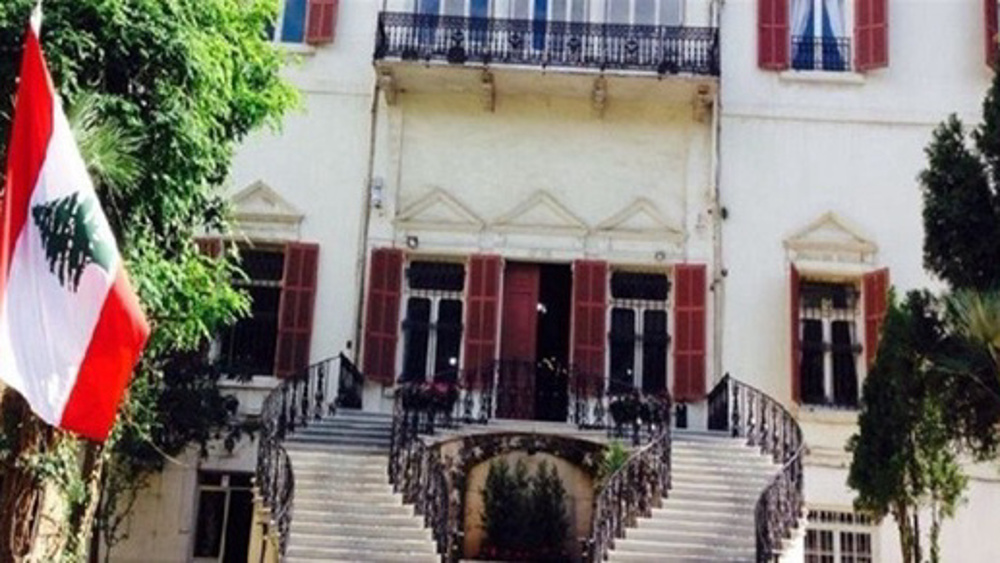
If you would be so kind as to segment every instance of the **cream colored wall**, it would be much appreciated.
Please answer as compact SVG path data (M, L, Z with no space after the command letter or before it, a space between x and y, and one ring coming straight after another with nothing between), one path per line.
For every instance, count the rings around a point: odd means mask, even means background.
M228 183L231 194L262 180L304 216L296 237L300 240L320 244L319 266L311 360L315 362L347 350L349 357L356 346L358 250L361 238L364 209L368 196L369 131L374 79L371 64L377 3L366 0L341 1L335 43L317 48L298 46L289 48L289 66L283 71L289 82L300 91L301 107L288 113L278 132L262 131L250 137L236 153Z
M789 258L781 242L829 210L850 221L879 247L874 264L890 268L891 283L901 291L919 287L940 287L922 270L922 233L920 188L917 177L926 164L923 151L936 124L953 111L974 124L990 77L983 59L982 3L914 0L890 2L890 67L863 75L761 71L756 66L756 1L726 1L722 21L721 203L730 213L723 225L725 285L723 368L789 404L790 400ZM798 413L811 451L805 475L807 503L849 510L854 496L846 484L848 458L843 446L857 428L854 414L803 408ZM944 523L944 560L983 563L1000 560L1000 539L986 529L996 527L996 498L1000 491L996 468L974 468L976 475L955 520ZM878 530L879 563L900 561L894 524L885 522Z
M545 453L538 453L530 455L526 452L515 452L500 457L506 461L512 470L519 461L523 460L528 470L528 475L537 475L539 465L544 462L555 468L566 490L566 504L571 530L567 545L577 557L581 541L572 541L589 538L594 491L594 480L583 470L561 458ZM483 502L482 495L491 462L499 458L494 458L474 466L469 472L465 491L464 552L466 557L472 557L478 554L485 540L485 532L482 526Z

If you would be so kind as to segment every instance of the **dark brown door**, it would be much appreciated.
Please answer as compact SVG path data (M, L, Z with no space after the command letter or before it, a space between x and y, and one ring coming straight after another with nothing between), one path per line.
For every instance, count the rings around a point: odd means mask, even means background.
M537 353L538 308L540 269L536 264L509 263L505 269L501 333L501 362L497 393L497 416L501 418L534 419L534 371Z

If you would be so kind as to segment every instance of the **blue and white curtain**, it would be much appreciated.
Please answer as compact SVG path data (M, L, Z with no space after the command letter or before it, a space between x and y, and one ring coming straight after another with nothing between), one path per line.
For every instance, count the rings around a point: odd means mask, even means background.
M840 41L846 37L846 17L844 0L793 0L791 17L792 55L792 67L798 69L843 70L847 68L846 53L840 49Z

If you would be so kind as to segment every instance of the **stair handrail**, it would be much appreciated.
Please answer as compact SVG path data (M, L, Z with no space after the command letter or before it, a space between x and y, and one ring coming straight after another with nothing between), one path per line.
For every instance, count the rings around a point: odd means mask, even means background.
M598 494L594 497L591 530L586 547L589 560L596 563L604 560L616 539L623 538L626 527L635 525L637 518L650 516L652 508L659 506L671 487L671 454L672 446L671 423L671 399L668 392L658 396L641 397L647 413L647 418L639 423L646 425L648 442L636 448L621 467L605 479ZM633 432L637 440L641 432Z
M806 448L802 430L795 417L778 401L760 390L726 374L710 393L708 399L709 429L729 431L733 437L745 438L747 445L759 448L761 452L770 456L781 468L768 484L758 498L755 509L756 562L761 563L777 562L781 553L783 542L791 537L792 530L799 526L804 506L804 479L802 463Z
M342 354L324 359L280 380L277 386L271 390L262 403L260 413L260 436L254 485L264 506L270 510L271 525L277 532L280 555L284 557L290 529L294 496L294 478L290 459L283 443L287 435L333 411L334 404L330 402L329 384L335 362L342 369L356 369L348 358Z

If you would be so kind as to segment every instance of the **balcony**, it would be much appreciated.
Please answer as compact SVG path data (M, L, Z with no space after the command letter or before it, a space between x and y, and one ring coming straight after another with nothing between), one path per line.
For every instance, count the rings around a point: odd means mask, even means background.
M793 36L791 41L792 53L792 68L796 70L811 70L833 72L846 72L851 70L851 43L849 38L835 37Z
M576 95L579 85L587 85L579 93L601 97L597 89L606 83L589 87L596 77L606 81L629 82L618 91L635 91L636 78L651 82L673 82L688 91L693 84L706 84L714 92L719 72L718 29L713 27L633 25L434 15L409 12L382 12L379 16L374 60L382 78L389 76L394 83L405 82L404 90L444 91L475 90L486 84L492 91L494 75L501 75L520 92ZM465 79L453 69L463 69L472 80ZM645 89L670 89L661 85ZM677 81L661 80L676 75Z
M493 64L637 71L661 75L678 73L718 76L718 32L715 28L606 24L444 16L384 11L380 15L375 59L395 58L408 61L442 61L454 64Z

